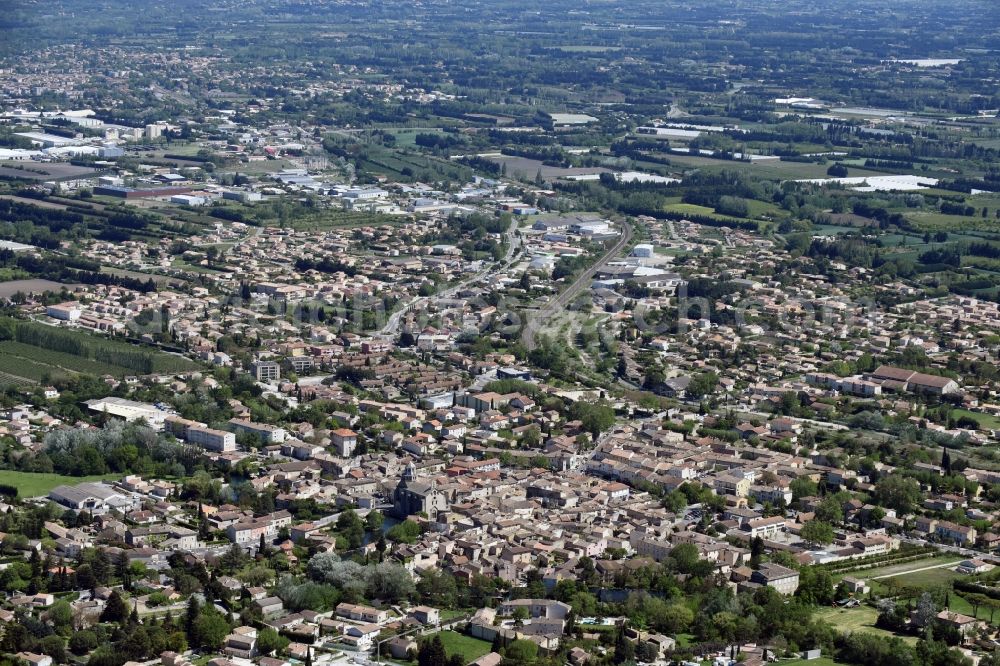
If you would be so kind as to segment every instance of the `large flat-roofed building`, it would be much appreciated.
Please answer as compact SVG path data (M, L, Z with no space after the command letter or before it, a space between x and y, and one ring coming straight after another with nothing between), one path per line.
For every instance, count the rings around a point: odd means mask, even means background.
M263 197L261 193L248 190L234 190L232 191L223 191L223 198L226 200L233 200L243 202L252 202L261 201Z
M18 132L14 134L29 140L33 146L39 146L43 148L50 148L77 145L84 141L81 139L67 137L43 132L29 131L27 132Z
M227 452L236 450L236 435L232 432L209 428L203 423L171 415L164 420L164 427L166 431L187 442L215 452Z
M611 230L608 220L583 220L570 225L570 231L575 234L586 236L600 235L609 233Z
M345 199L362 200L368 200L382 198L388 196L388 192L380 188L370 187L360 187L356 188L350 188L343 191L342 195Z
M927 393L941 395L957 393L961 390L959 384L954 380L947 377L922 373L907 369L883 365L872 371L867 379L878 384L883 388L916 393Z
M229 422L230 427L237 432L242 432L254 435L260 438L261 442L268 444L281 443L285 441L287 437L287 431L283 428L266 424L233 418Z
M149 404L116 397L107 397L84 402L91 411L108 414L131 422L143 419L152 427L159 429L163 427L165 419L170 415Z
M561 113L547 113L546 115L552 128L583 126L597 122L598 118L585 114Z
M47 316L63 321L75 321L81 318L82 312L79 302L67 302L59 304L46 306L46 312Z
M203 426L200 422L172 415L164 418L164 430L169 433L180 439L187 439L188 433L188 429L192 427Z
M57 486L49 492L48 498L64 507L77 511L85 511L96 516L117 508L122 509L131 508L135 503L131 498L116 491L112 487L99 483L83 483L72 486L66 485Z
M280 378L280 368L279 364L273 361L259 361L251 364L251 373L257 381L265 382L268 381L274 381Z
M191 206L202 206L208 203L208 198L203 196L198 196L187 194L177 194L170 197L170 202L175 204Z
M208 450L218 452L227 452L236 450L236 438L234 433L200 426L188 427L187 434L187 441L192 444L200 446Z
M634 257L643 258L649 258L653 257L655 253L655 247L651 244L637 244L634 248L632 254Z

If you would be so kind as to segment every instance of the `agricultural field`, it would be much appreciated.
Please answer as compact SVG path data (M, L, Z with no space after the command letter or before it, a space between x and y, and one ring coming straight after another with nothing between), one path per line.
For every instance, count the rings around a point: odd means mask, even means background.
M67 163L27 161L1 161L0 167L4 176L9 172L13 172L12 177L41 181L91 177L98 173L97 169L75 165Z
M104 196L91 197L85 200L71 200L61 197L50 198L46 195L36 199L17 196L0 198L0 222L20 222L23 227L8 235L6 239L30 243L37 228L57 229L56 237L70 238L70 229L85 230L90 236L116 240L144 239L156 240L187 235L181 227L184 220L173 219L173 211L155 212L150 208L160 206L159 202L143 201L132 201L127 205L120 198Z
M11 355L0 353L0 374L11 377L11 384L16 385L34 384L53 381L60 375L67 375L66 371L61 371L58 367L40 363Z
M18 388L28 387L35 383L20 376L11 374L6 372L0 371L0 389L5 389L9 387Z
M941 231L949 232L975 230L997 231L997 221L990 219L986 219L979 217L954 215L935 212L916 211L908 213L906 216L919 230L932 232Z
M21 280L6 281L0 282L0 298L9 298L18 292L29 294L40 294L46 291L59 292L64 288L72 287L74 285L67 285L49 280L37 279L19 279Z
M508 155L500 155L488 158L504 166L509 176L523 180L532 180L539 174L544 179L549 180L573 176L604 173L609 170L597 167L589 168L550 166L545 164L540 160L525 157Z
M855 232L856 228L836 225L814 225L811 230L811 233L816 236L829 236L840 235Z
M71 354L46 349L15 341L0 342L0 357L5 358L9 357L19 360L69 372L102 375L108 374L118 377L134 373L127 368L92 360Z
M562 46L545 47L547 48L556 50L567 53L600 53L620 51L621 47L597 45L564 45Z
M669 161L671 165L689 169L696 168L715 172L724 170L745 172L765 179L782 180L819 179L828 177L827 171L829 164L772 160L759 160L751 162L719 159L705 156L665 153L661 155ZM853 177L875 175L872 171L856 167L848 167L848 176Z
M359 172L375 176L382 175L405 181L452 180L463 180L471 177L472 170L462 165L403 149L391 151L383 148L379 149L373 146L359 162ZM529 174L533 177L535 172Z
M175 276L169 276L152 273L146 273L106 266L101 266L101 273L143 280L151 279L159 286L171 285L176 287L185 284L185 280Z
M11 329L13 339L6 341L9 351L0 355L0 371L38 382L54 371L65 371L120 375L129 374L172 373L188 371L200 367L196 363L180 355L167 353L156 349L135 345L123 340L101 337L79 330L52 327L35 322L11 320L2 320Z
M66 210L68 205L47 201L41 201L24 197L11 195L0 195L0 199L2 199L16 202L55 210Z
M759 218L767 216L779 216L788 214L773 203L764 202L756 200L747 200L748 214L749 218Z

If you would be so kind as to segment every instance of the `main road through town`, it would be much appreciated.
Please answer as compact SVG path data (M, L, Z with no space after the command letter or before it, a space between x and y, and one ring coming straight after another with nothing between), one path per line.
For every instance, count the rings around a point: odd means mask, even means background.
M425 303L433 300L450 298L461 291L479 282L484 281L509 265L521 247L521 238L518 232L518 219L514 218L505 233L506 245L506 251L504 256L500 261L491 263L487 268L433 295L416 297L404 306L391 314L386 323L379 331L381 335L388 337L395 337L398 333L403 320L406 314L418 308Z
M537 334L547 326L554 316L560 312L580 294L583 289L588 288L594 275L606 262L619 254L628 244L631 240L633 233L631 225L626 221L622 221L622 233L618 241L587 269L580 274L572 283L557 296L535 313L525 312L527 322L522 333L522 342L528 350L535 349L537 342Z

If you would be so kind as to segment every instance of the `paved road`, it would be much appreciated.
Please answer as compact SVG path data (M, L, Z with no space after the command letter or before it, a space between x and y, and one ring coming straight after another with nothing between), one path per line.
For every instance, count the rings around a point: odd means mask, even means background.
M618 241L589 268L579 275L574 282L540 310L530 317L522 333L522 342L529 351L536 347L536 335L546 327L554 316L565 309L567 305L575 299L583 289L588 288L595 273L605 262L614 257L630 242L633 232L628 222L622 221L623 232Z
M382 336L393 337L398 333L404 317L410 311L432 300L452 298L457 293L478 282L483 281L492 276L504 266L511 262L521 246L521 236L517 233L518 225L518 220L514 219L505 233L507 244L507 249L502 260L494 263L485 269L434 295L425 297L417 297L401 308L390 315L386 323L379 332Z
M679 240L674 226L674 222L671 220L666 220L666 224L668 233L668 237L672 240Z

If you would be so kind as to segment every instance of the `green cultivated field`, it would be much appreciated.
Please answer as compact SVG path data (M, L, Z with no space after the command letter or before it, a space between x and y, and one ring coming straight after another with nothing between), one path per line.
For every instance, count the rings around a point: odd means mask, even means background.
M0 371L0 387L6 387L10 386L17 387L21 387L29 385L33 383L19 376ZM2 358L0 358L0 362L2 362Z
M10 382L4 381L5 384L27 384L45 381L60 373L59 368L38 363L8 354L0 353L0 373L11 378Z
M38 382L53 374L71 372L122 376L128 374L171 373L188 371L199 367L196 363L182 356L135 344L125 340L99 336L79 330L53 327L36 322L2 319L0 323L10 326L14 340L0 342L0 372Z
M55 368L73 372L100 375L109 374L119 377L134 373L123 367L92 360L66 353L49 350L14 341L0 342L0 359L12 358L16 360L12 364L14 374L19 374L15 371L20 362L28 362L42 366L48 370Z
M84 482L116 479L121 478L120 474L77 477L48 473L32 473L7 470L0 470L0 484L9 485L16 487L20 497L31 497L47 495L49 491L60 485L73 485Z

